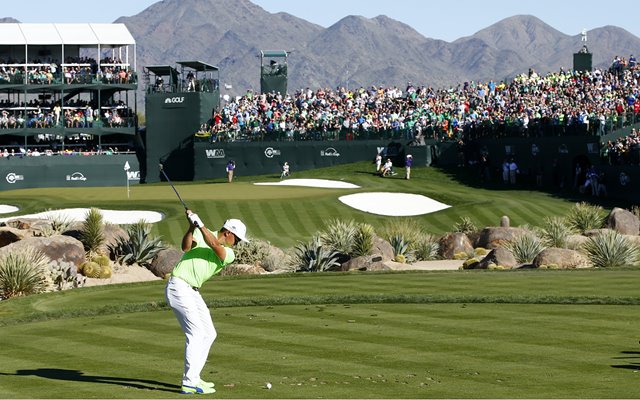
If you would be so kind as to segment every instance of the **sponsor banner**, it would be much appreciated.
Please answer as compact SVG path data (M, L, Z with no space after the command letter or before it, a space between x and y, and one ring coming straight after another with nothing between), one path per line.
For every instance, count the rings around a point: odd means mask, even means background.
M207 158L210 159L218 159L225 158L225 153L224 149L205 149L205 153Z
M9 184L13 184L17 182L18 181L24 181L24 175L17 174L13 172L11 172L7 174L5 179Z
M86 181L87 179L82 172L75 172L69 175L66 175L66 180L69 181Z
M320 156L323 157L338 157L341 155L340 154L336 149L332 147L329 147L325 149L320 151Z
M279 156L281 155L281 151L279 149L275 149L271 147L269 147L265 149L264 153L267 158L272 158L275 156Z
M140 179L140 171L135 171L129 170L127 171L126 172L127 176L127 180L132 181L139 181Z
M170 97L166 97L163 103L163 108L182 108L186 106L185 101L185 97L183 96L174 96Z

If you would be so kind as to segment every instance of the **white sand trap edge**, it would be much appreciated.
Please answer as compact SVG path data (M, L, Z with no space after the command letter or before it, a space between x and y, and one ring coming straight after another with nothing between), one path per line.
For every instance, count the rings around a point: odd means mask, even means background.
M301 186L323 188L357 189L361 187L354 184L346 182L341 181L318 179L287 179L277 182L273 182L253 183L256 185L263 185L286 186Z
M338 199L343 203L358 210L374 214L388 216L413 216L427 214L449 208L450 206L439 202L422 195L405 193L373 192L368 192L342 196Z
M0 214L12 213L18 211L19 209L19 208L14 206L8 205L0 205Z
M131 224L143 219L149 223L156 223L165 218L163 213L152 211L144 211L132 210L128 211L120 210L105 210L99 209L105 222L116 224ZM22 218L45 219L49 217L59 218L69 221L84 221L89 208L73 208L69 209L53 210L39 213L1 218L0 222L5 222L13 219Z

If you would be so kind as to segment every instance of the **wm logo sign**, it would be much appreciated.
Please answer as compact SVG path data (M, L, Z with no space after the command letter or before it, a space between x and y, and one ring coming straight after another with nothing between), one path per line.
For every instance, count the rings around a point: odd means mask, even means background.
M126 171L128 181L139 181L140 179L140 171Z
M205 152L206 152L206 156L208 159L212 159L225 158L225 154L224 149L206 149Z

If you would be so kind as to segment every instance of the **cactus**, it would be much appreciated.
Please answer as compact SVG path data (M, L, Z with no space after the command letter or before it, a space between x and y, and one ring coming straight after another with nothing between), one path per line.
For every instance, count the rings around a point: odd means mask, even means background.
M110 260L108 256L103 254L99 255L97 255L92 258L91 261L96 263L102 267L109 266L110 264Z
M394 261L400 263L406 263L406 258L404 254L398 254L394 257Z
M94 262L90 261L85 261L81 266L83 275L87 277L94 278L98 278L100 277L101 269L100 265Z
M100 268L100 273L99 278L102 279L107 279L111 278L113 272L111 267L108 263L107 265L101 265Z

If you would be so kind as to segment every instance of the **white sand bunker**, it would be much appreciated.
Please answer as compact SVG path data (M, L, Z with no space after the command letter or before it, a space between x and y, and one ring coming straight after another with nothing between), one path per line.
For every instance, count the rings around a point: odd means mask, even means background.
M315 179L288 179L277 182L273 182L255 183L255 185L265 185L288 186L301 186L323 188L332 188L355 189L360 187L351 183L340 181L331 180Z
M19 209L19 208L14 206L8 205L0 205L0 214L12 213L18 211Z
M131 224L143 219L149 223L155 223L160 221L165 217L162 213L151 211L140 211L134 210L130 211L114 210L101 210L100 211L105 222L116 224ZM33 214L1 218L0 222L5 222L12 219L21 218L28 218L39 219L56 218L68 221L84 221L89 208L72 208L70 209L54 210Z
M353 208L369 213L388 216L411 216L427 214L439 211L451 207L422 195L401 193L375 192L368 193L359 193L338 197L341 202Z

